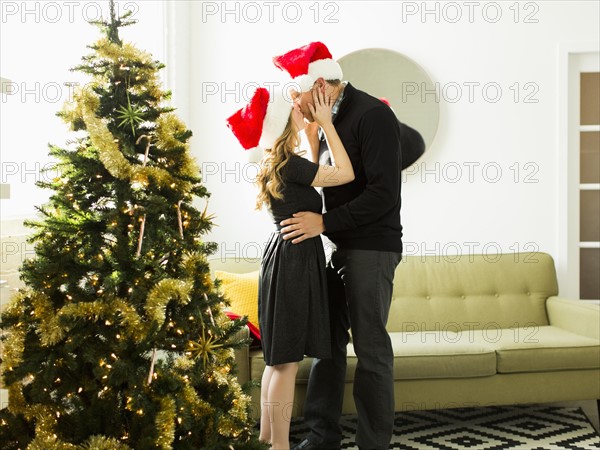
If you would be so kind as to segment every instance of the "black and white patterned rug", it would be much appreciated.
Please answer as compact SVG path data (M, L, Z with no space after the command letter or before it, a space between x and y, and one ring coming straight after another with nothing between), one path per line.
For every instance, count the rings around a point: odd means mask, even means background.
M443 410L411 411L396 413L394 432L390 449L411 450L502 450L508 449L531 450L589 450L600 449L600 436L579 407L557 407L540 405L528 406L511 406L449 409ZM356 416L343 416L341 423L343 432L342 449L357 449L355 442L355 435L357 420ZM291 424L290 441L293 446L302 439L308 431L301 419L294 419Z

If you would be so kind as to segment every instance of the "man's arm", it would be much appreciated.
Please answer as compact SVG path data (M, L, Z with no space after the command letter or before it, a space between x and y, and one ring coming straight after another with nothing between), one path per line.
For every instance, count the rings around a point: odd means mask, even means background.
M316 237L324 232L325 230L323 223L323 216L317 213L305 211L293 214L293 218L286 219L280 223L283 227L280 232L285 240L293 239L291 243L296 244L310 238Z
M402 171L413 164L424 154L426 145L422 136L417 130L399 121L398 120L400 126L402 161Z
M328 232L333 232L352 229L376 221L394 207L400 194L400 176L401 158L399 142L399 130L397 120L393 114L383 106L371 110L362 117L358 127L358 135L361 142L361 157L367 181L364 191L350 202L335 208L323 215L324 228Z
M400 152L397 119L382 108L371 109L360 121L358 133L361 140L362 160L367 180L366 188L358 197L322 215L310 212L299 212L292 217L281 222L284 239L293 239L293 244L316 236L325 231L332 232L350 229L376 221L394 206L400 193L400 177L401 157Z

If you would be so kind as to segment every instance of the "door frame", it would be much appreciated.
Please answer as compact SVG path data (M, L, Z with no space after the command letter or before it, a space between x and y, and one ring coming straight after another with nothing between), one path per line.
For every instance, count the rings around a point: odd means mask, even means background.
M557 221L558 245L556 262L558 282L561 296L578 299L580 293L579 282L579 221L580 207L579 203L580 167L580 83L579 74L584 71L598 71L600 47L599 42L582 42L580 43L564 43L559 45L558 64L558 81L559 93L558 97L557 150Z

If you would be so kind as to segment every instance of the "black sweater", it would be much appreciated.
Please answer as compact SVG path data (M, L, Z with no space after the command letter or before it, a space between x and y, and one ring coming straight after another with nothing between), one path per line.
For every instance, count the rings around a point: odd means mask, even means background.
M355 174L355 180L348 184L323 189L326 211L323 215L325 230L324 234L335 244L341 248L402 252L402 228L400 218L401 196L401 171L402 167L401 146L401 127L393 111L378 99L358 90L348 83L344 91L344 96L334 120L334 125L344 145L352 163Z

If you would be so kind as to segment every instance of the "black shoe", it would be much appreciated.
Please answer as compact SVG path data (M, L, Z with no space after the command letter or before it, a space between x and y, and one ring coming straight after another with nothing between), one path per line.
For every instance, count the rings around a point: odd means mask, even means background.
M326 446L319 444L315 444L305 438L299 443L291 448L291 450L339 450L341 449L340 445L334 446L328 445L330 446Z

